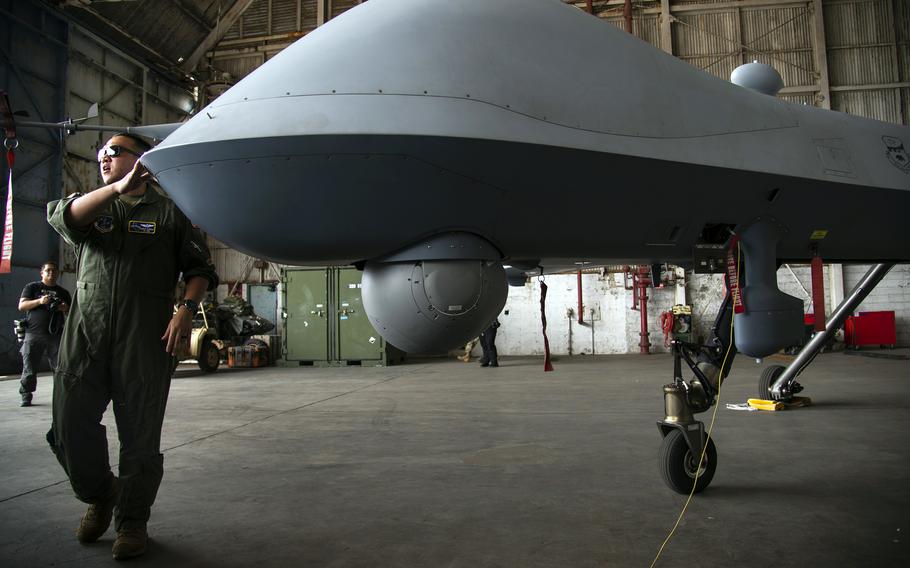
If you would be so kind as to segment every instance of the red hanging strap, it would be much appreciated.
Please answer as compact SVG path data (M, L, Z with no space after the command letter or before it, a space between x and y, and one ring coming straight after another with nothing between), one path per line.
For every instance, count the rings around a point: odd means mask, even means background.
M5 221L2 243L2 250L0 250L0 273L11 273L11 259L13 246L13 170L15 159L14 150L18 145L18 141L14 138L8 138L4 140L4 145L7 149L7 159L9 171Z
M546 332L547 323L546 322L545 307L547 291L547 285L542 281L540 282L541 288L541 297L540 301L541 309L541 318L545 352L544 369L545 372L549 372L554 370L553 366L551 362L549 344Z
M746 309L742 299L739 269L739 241L740 239L738 235L734 235L731 239L729 247L727 251L727 273L728 287L734 303L734 314L745 313Z

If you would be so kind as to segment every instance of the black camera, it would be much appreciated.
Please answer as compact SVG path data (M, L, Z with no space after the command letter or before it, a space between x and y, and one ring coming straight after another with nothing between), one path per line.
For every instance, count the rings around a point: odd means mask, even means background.
M47 291L45 295L51 298L50 302L47 305L47 309L53 312L57 310L64 302L62 298L54 291Z

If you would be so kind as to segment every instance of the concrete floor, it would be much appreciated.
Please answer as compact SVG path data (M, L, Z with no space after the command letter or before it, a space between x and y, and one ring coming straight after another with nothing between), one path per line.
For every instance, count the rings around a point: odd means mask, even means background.
M670 356L632 356L560 358L553 373L543 373L540 358L508 358L498 370L452 360L424 361L388 368L278 368L220 371L211 377L183 367L174 381L163 436L165 475L149 526L150 552L132 564L161 566L454 567L503 566L530 567L649 566L686 499L667 490L658 474L658 421L662 412L661 385L670 378ZM910 554L910 361L825 354L801 378L816 406L771 414L720 409L715 435L719 452L719 468L710 489L696 497L658 566L768 566L909 566ZM73 532L83 511L43 440L49 423L50 377L41 377L35 407L18 409L17 380L0 382L0 566L110 566L111 532L91 546L78 545ZM760 369L749 359L739 358L721 402L741 402L753 395ZM107 416L112 449L116 447L113 417Z

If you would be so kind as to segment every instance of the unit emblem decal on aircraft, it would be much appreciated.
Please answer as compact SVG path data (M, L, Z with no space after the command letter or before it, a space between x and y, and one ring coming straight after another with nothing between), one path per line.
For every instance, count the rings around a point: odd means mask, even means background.
M896 167L906 173L910 173L910 157L904 147L903 141L899 138L888 136L881 137L887 149L887 156L890 162Z

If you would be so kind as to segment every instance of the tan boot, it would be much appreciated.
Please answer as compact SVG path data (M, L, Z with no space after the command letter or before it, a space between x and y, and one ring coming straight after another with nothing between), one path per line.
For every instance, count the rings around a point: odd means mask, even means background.
M88 509L84 515L76 532L77 539L82 543L91 543L96 541L106 532L110 525L112 518L114 508L119 496L120 491L119 482L115 476L112 482L111 488L107 497L97 503L89 505Z
M121 529L117 531L117 537L112 549L113 558L116 560L122 560L139 556L145 553L147 542L147 532L145 528L139 528L137 529Z

